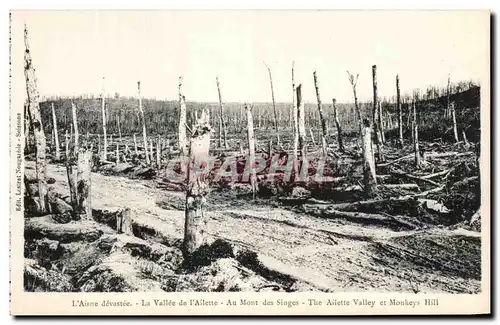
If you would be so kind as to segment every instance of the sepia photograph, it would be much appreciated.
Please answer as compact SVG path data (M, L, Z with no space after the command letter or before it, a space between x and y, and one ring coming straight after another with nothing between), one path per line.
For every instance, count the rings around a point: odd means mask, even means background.
M209 314L213 308L216 314L431 314L490 313L490 11L188 10L14 10L10 11L10 60L11 314Z

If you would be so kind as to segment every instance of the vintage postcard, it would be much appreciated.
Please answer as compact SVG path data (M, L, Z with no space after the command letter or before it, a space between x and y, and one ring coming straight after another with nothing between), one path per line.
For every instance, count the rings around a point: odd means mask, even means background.
M485 10L443 11L225 10L11 10L10 15L10 237L11 315L325 315L490 314L490 12Z

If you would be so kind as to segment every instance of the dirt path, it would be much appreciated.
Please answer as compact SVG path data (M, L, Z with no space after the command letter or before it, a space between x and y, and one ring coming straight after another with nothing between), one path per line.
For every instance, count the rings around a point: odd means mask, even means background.
M320 290L330 291L425 292L457 292L471 293L480 291L480 241L478 233L460 229L454 230L435 228L412 231L396 232L387 228L350 222L338 219L323 219L264 204L252 204L244 199L218 197L219 193L213 193L209 203L209 214L208 232L213 239L222 238L257 251L264 262L282 272L289 274ZM94 209L116 210L127 207L132 209L135 222L146 225L171 241L181 240L184 226L184 193L160 190L152 180L134 180L122 177L108 176L92 173L92 204ZM56 179L55 191L69 195L65 168L61 166L48 165L48 176ZM34 172L32 162L26 162L28 174Z

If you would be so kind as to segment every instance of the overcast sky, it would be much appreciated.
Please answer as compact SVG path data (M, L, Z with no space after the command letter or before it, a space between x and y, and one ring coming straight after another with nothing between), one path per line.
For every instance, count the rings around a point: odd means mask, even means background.
M303 83L304 100L315 102L313 71L318 73L322 101L329 104L334 96L340 102L352 102L352 94L346 70L359 74L358 92L360 100L369 100L371 96L371 65L377 64L380 96L393 96L395 92L395 75L399 72L402 92L409 92L415 88L425 89L430 84L445 86L449 72L454 81L470 79L480 81L488 65L489 13L475 12L333 11L55 11L14 11L12 15L11 34L12 83L23 88L23 24L27 23L33 60L37 73L40 95L73 95L85 93L101 93L102 77L106 77L105 88L109 94L135 95L138 79L141 83L144 97L177 100L178 77L183 76L187 101L217 101L215 78L219 74L223 101L270 101L271 97L265 61L272 70L276 101L291 102L291 65L295 61L296 84Z

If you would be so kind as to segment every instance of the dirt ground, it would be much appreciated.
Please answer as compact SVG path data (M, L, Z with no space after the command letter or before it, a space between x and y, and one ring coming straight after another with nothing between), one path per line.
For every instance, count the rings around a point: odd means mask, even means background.
M379 292L436 293L476 293L480 291L481 275L481 244L480 233L458 227L432 226L428 225L414 230L396 231L382 224L371 224L360 219L324 218L308 214L281 204L263 199L252 200L248 196L239 195L237 191L214 191L209 195L207 212L209 216L208 229L209 241L220 239L257 252L261 261L269 268L297 280L304 285L296 290L316 290L332 292L374 291ZM143 225L166 245L178 245L182 238L184 230L184 192L169 191L158 187L155 180L142 180L92 173L92 206L94 210L116 211L125 208L131 208L134 222ZM49 164L47 175L55 179L54 190L63 196L69 196L66 171L63 165ZM34 163L26 160L26 173L34 176Z

